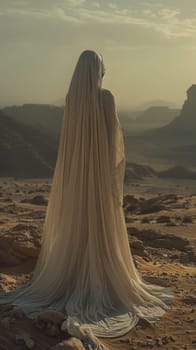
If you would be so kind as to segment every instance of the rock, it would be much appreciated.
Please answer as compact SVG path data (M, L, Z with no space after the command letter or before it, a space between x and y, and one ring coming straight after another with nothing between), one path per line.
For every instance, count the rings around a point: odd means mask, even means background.
M146 281L150 283L159 285L165 287L167 287L171 285L171 283L169 277L163 277L163 278L156 276L150 276L146 275L142 277L146 280Z
M157 217L157 220L156 218L157 223L170 223L171 221L171 220L170 216L164 215L160 215L162 216Z
M48 204L48 200L46 199L45 198L43 195L36 195L35 197L31 198L26 198L22 200L21 199L21 203L28 203L38 205L46 205Z
M40 313L37 318L38 321L42 321L46 323L50 322L57 325L61 325L61 324L65 319L66 318L65 314L61 313L62 312L52 311L47 311Z
M20 218L24 219L28 218L27 219L31 218L32 220L37 219L37 220L42 219L46 218L45 217L45 210L31 210L33 211L29 211L25 213L21 213L21 214L17 216Z
M175 342L175 338L172 336L164 336L162 339L162 344L165 345L171 342L171 341L174 342Z
M33 225L25 224L19 224L4 232L0 237L0 263L9 266L16 265L31 257L37 258L39 254L41 244L40 241L41 235L38 227Z
M135 199L134 195L133 195L128 194L124 196L123 201L124 207L126 207L127 211L131 211L132 212L136 210L137 210L138 206L140 201L136 198Z
M144 249L145 249L142 241L140 240L139 240L133 239L135 240L131 240L131 247L134 249L144 251Z
M173 234L167 234L169 233L164 234L153 230L151 229L144 229L140 230L135 227L132 226L127 228L128 233L135 236L141 240L146 244L143 245L153 247L170 249L173 248L183 251L187 251L189 244L189 240L181 237L179 237Z
M15 203L11 204L10 204L6 206L1 206L0 208L0 212L14 214L18 213L17 212L17 208Z
M140 215L143 214L148 214L158 212L164 209L170 208L172 203L176 203L179 197L178 195L174 194L165 194L156 196L149 199L143 199L145 198L141 197L138 199L133 196L134 195L126 194L128 195L124 196L123 203L123 208L124 206L126 212L130 212L135 213Z
M135 222L136 219L134 217L126 216L125 217L126 223L129 224L127 223L131 223Z
M28 333L24 332L24 333L17 334L16 337L16 343L19 344L24 343L27 349L33 349L35 347L35 343L33 339L32 339Z
M149 255L146 250L144 246L142 241L131 237L129 237L130 247L133 254L136 255L149 258Z
M192 250L186 252L182 252L181 254L179 262L180 260L180 263L186 264L187 263L196 263L196 252Z
M165 209L164 205L161 203L149 203L147 202L151 200L146 200L140 207L138 214L145 214L154 213Z
M66 315L60 312L49 310L50 311L46 311L39 314L35 322L36 327L40 329L46 329L46 334L51 337L55 337L59 335L60 335L60 327L63 322L66 318Z
M193 223L193 221L192 217L188 215L184 215L183 219L182 220L183 223Z
M147 216L146 216L142 218L141 223L145 223L143 224L147 223L150 223L151 221L151 219Z
M195 322L195 319L192 318L188 316L186 319L186 322L193 323Z
M185 296L184 296L182 301L184 301L182 302L190 305L196 305L196 297L192 295L187 295Z

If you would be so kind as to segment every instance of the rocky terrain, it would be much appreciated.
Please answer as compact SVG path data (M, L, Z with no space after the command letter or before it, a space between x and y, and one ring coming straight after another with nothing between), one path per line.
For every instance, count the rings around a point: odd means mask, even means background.
M145 280L165 286L169 286L173 289L175 297L169 311L155 324L151 325L141 320L134 329L124 336L111 339L100 339L107 349L129 350L156 349L180 350L185 349L189 350L196 349L196 210L196 190L192 186L187 191L186 186L172 187L167 190L160 187L153 187L139 185L135 183L125 187L123 208L124 210L131 251L136 265ZM9 290L29 279L35 265L39 252L42 229L51 186L51 179L34 179L22 181L6 178L1 178L0 183L0 290ZM37 320L33 321L27 318L22 311L9 305L0 305L0 350L15 350L29 349L42 350L85 349L84 344L79 340L59 328L64 316L59 313L55 314L47 313L41 315ZM153 186L153 179L150 185Z

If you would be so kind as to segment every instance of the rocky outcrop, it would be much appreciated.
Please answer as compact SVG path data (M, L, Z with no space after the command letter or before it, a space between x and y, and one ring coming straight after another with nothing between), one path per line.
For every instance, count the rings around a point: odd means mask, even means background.
M160 210L166 209L172 205L170 204L174 204L176 203L178 199L178 195L174 194L167 194L159 195L148 199L142 198L144 197L137 198L133 195L127 194L124 198L124 207L127 212L129 211L136 214L147 214L162 211Z
M195 155L196 145L196 84L193 84L187 91L187 97L182 106L182 108L178 115L169 123L161 127L157 127L146 130L141 133L127 135L125 139L126 146L132 153L136 152L139 155L145 156L147 160L152 159L154 164L154 159L167 159L171 163L191 167L196 166L196 159Z
M170 249L174 248L181 251L187 251L188 249L192 251L189 240L184 238L179 237L173 234L166 234L158 232L152 229L144 229L140 230L135 227L129 227L128 229L128 233L135 236L145 243L145 246L147 246L159 248L163 248Z
M25 260L32 258L37 258L40 250L40 232L39 227L34 225L24 224L19 224L4 232L4 233L0 235L0 265L10 266L19 264Z
M187 98L184 103L182 107L182 109L180 115L171 122L170 125L171 128L176 128L181 129L185 131L187 130L191 131L194 130L196 134L196 84L193 84L187 91Z

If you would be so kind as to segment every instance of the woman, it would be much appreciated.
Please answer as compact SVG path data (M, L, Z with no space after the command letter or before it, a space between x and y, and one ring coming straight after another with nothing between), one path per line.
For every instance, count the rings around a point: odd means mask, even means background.
M31 278L27 283L7 293L0 292L0 303L10 302L22 308L30 318L36 318L41 311L48 310L56 310L64 312L65 320L61 329L67 329L69 333L86 341L86 345L92 348L99 348L97 337L117 337L126 333L135 326L140 317L150 322L155 322L164 314L172 300L173 296L171 290L145 282L135 267L129 246L128 237L123 208L123 187L125 167L125 155L122 129L118 117L113 96L110 91L102 88L102 80L105 73L105 69L102 56L91 50L86 50L81 53L73 74L66 98L57 158L47 210L43 229L41 251Z

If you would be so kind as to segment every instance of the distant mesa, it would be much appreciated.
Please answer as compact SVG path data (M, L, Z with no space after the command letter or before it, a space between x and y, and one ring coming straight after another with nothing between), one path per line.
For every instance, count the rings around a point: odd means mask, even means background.
M135 121L136 123L140 123L145 124L145 123L152 124L166 124L170 122L178 115L179 111L178 109L172 109L167 106L154 106L150 107L144 111L141 112L137 117Z

